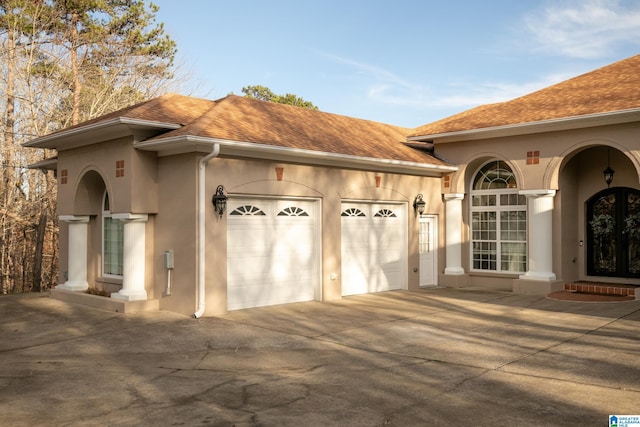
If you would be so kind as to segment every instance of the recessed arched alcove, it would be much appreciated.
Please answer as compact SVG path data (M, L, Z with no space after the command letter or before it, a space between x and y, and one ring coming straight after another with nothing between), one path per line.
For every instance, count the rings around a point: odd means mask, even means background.
M593 241L590 223L593 218L588 218L589 215L593 216L593 209L589 207L589 201L609 188L602 172L609 167L615 171L610 188L640 189L636 169L627 154L611 146L602 144L582 147L566 155L561 164L558 177L558 194L555 201L557 214L560 215L557 229L559 238L556 243L559 256L556 260L560 277L566 282L600 279L615 281L629 281L629 277L618 276L614 273L608 276L593 276L594 269L589 267L589 257L593 252Z
M79 215L99 215L102 210L102 203L103 197L106 187L105 182L100 174L97 171L91 170L85 173L79 181L75 192L74 205L74 214Z

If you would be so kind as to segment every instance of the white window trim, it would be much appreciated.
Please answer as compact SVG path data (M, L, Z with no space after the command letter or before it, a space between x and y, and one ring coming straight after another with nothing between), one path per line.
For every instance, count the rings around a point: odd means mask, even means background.
M491 190L493 189L478 190L472 189L479 172L489 163L498 161L495 159L485 163L479 167L474 175L470 186L469 209L469 222L470 226L469 243L469 270L473 273L486 273L500 275L520 275L526 272L528 268L528 252L529 244L528 233L529 221L527 204L521 205L500 205L500 196L507 194L521 194L519 187ZM473 212L496 212L496 239L489 242L496 242L495 262L496 266L496 270L474 268L474 242L486 242L486 240L474 240L473 217ZM526 225L525 240L521 241L509 240L503 240L500 238L501 234L501 224L500 213L507 211L524 211L526 215ZM516 271L502 270L502 252L501 247L502 243L525 243L525 249L526 265L524 271ZM492 206L473 206L473 202L474 196L481 196L484 195L496 195L496 205Z
M123 274L119 275L110 273L105 273L105 262L106 258L105 253L105 219L107 218L116 219L110 210L105 210L106 197L108 197L108 193L105 189L103 196L102 202L101 233L101 277L109 279L123 280ZM123 247L121 252L120 250L120 256L124 258ZM124 247L124 242L122 242L122 243ZM123 266L124 260L123 260L122 264ZM110 202L111 205L111 199Z

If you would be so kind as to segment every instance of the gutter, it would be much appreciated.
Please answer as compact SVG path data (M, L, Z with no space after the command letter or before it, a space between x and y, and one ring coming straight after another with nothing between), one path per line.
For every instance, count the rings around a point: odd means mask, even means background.
M404 173L408 171L413 171L425 176L434 176L459 170L457 166L451 165L437 165L412 161L375 158L354 155L331 153L319 151L258 143L188 135L154 139L150 141L142 141L132 144L136 149L152 151L169 153L174 154L201 150L212 143L221 145L225 151L225 155L273 160L280 160L301 161L312 164L353 168L356 165L363 168L372 168L376 170Z
M640 119L640 108L609 112L590 114L537 121L463 130L438 133L434 134L414 135L407 138L407 142L433 141L437 143L443 143L476 140L480 139L504 137L547 132L569 130L634 122Z
M212 159L218 156L220 152L220 144L217 143L213 145L211 152L199 160L198 167L198 238L197 253L198 257L197 264L198 274L197 278L198 290L198 306L197 310L193 315L195 319L202 317L205 311L205 175L207 163Z
M75 127L67 128L36 138L22 144L22 147L58 149L59 143L71 138L84 138L87 132L104 132L111 128L115 128L119 126L124 126L131 129L178 130L182 125L175 123L162 122L124 117L117 117L113 119L84 125L80 124Z

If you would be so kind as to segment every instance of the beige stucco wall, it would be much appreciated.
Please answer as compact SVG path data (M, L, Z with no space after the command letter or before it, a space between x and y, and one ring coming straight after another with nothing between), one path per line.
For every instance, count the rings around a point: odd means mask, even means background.
M226 219L215 216L210 200L217 186L222 184L229 197L252 196L283 196L309 198L320 200L322 240L321 300L341 299L341 201L347 200L399 202L406 204L408 215L407 281L409 290L418 288L418 221L411 206L416 194L423 193L426 204L425 214L437 214L439 233L438 270L442 284L511 290L519 275L498 275L470 271L469 196L463 200L463 225L462 266L467 274L462 277L444 278L446 228L442 193L468 193L471 179L480 166L490 159L502 159L512 167L522 190L555 190L553 218L553 271L561 281L587 280L585 202L605 186L602 177L608 150L611 166L616 171L613 185L639 189L640 141L640 124L624 124L503 138L436 144L436 153L458 164L461 169L451 175L451 186L445 187L439 177L424 177L369 171L307 166L256 159L215 158L208 163L206 175L206 315L226 312ZM102 197L105 187L111 193L112 212L149 213L146 229L146 288L148 297L159 299L161 308L191 315L197 306L197 170L201 154L192 153L160 157L153 153L132 149L130 138L113 141L59 152L58 167L58 209L60 215L90 215L89 234L88 279L91 285L114 291L120 286L119 280L105 280L100 277L101 227L100 217ZM60 222L60 284L65 281L68 261L67 224ZM174 250L175 265L172 275L172 295L166 295L167 271L164 267L163 254L167 250ZM539 163L527 165L528 151L539 151ZM117 160L125 160L125 176L115 177ZM284 169L283 180L277 181L276 167ZM67 184L61 184L61 170L67 170ZM339 274L336 280L330 280L331 274Z
M117 292L122 281L101 277L101 223L102 195L105 189L109 190L112 212L146 213L150 215L146 225L146 289L148 297L160 300L160 308L189 315L197 309L197 190L198 162L202 155L194 153L157 157L154 152L144 152L133 149L128 138L93 146L61 151L58 163L59 171L67 170L67 184L61 184L59 175L59 215L89 215L88 240L88 279L90 286ZM262 160L237 159L220 157L211 160L207 166L205 195L206 259L206 315L220 314L226 312L226 218L217 219L210 200L218 185L223 185L228 196L285 196L318 199L321 206L322 290L318 299L327 300L341 298L341 200L349 200L401 202L406 204L408 215L407 283L410 290L418 288L418 225L412 206L415 196L422 192L426 206L425 213L438 215L440 230L445 230L440 178L414 176L326 167L305 166ZM60 283L64 282L67 269L68 226L62 221L60 244ZM166 295L168 280L163 255L166 250L174 251L174 268L171 273L171 295ZM118 160L125 160L124 177L117 177L115 165ZM444 267L444 253L442 249L438 255L440 272ZM284 169L282 181L276 180L276 166ZM444 231L440 233L439 247L444 248ZM338 280L329 279L332 274L338 274Z
M197 226L197 180L198 156L193 153L158 158L159 211L155 218L155 257L153 261L153 269L146 275L153 278L154 296L160 300L162 309L188 314L194 313L196 308ZM164 252L170 250L174 251L174 268L171 274L171 296L166 296L168 273L164 265ZM206 205L209 209L211 204L207 201ZM207 193L209 198L212 193Z
M117 140L66 150L58 151L58 200L57 207L59 215L90 215L87 240L88 245L87 276L90 286L109 291L118 291L121 286L121 280L101 278L101 216L104 190L109 189L111 213L142 213L155 214L158 209L158 180L156 154L151 152L143 152L132 149L132 138L122 138ZM59 283L65 283L68 269L68 223L60 222L60 256ZM145 266L147 270L152 269L153 250L153 216L147 223L146 255L149 263ZM116 176L116 161L124 161L124 176ZM152 281L147 275L147 293L151 290ZM66 174L66 184L62 181Z
M518 179L521 190L549 189L558 189L558 176L566 161L587 148L599 146L612 146L612 162L615 150L624 153L634 167L631 171L620 171L621 175L634 177L636 186L640 180L640 124L632 123L557 132L550 132L519 136L436 144L436 152L459 166L459 170L452 175L451 193L467 193L469 181L480 166L489 159L498 159L506 161L512 168ZM539 164L526 165L528 151L540 151ZM597 168L600 179L602 170L606 167L606 158L601 158Z
M94 194L97 186L104 185L108 189L111 199L111 210L115 213L156 213L158 208L158 179L156 153L137 150L131 146L132 138L123 138L118 140L58 152L58 214L63 215L97 215L101 209L102 194ZM116 161L124 161L124 176L116 176ZM87 181L84 177L92 172L101 178L102 184L94 179ZM61 184L62 170L67 170L68 184Z
M557 191L554 201L553 224L553 270L559 280L569 281L590 279L586 274L586 240L585 203L594 194L606 188L601 171L607 167L607 147L609 147L611 166L615 171L613 186L639 188L640 142L640 123L631 123L555 132L460 142L436 143L436 153L450 160L459 166L459 170L451 176L451 187L443 191L466 194L463 204L463 246L462 261L466 274L465 278L456 280L466 285L505 289L509 289L516 275L496 275L487 277L486 273L470 272L469 195L471 181L479 168L488 160L499 159L508 163L516 175L520 190L537 190L552 189ZM539 151L539 164L527 164L527 154L531 151Z
M229 197L240 196L287 196L319 199L321 203L322 255L321 280L322 284L321 299L325 301L341 298L341 201L350 200L401 202L408 204L408 289L418 289L418 273L413 270L418 267L418 220L414 215L411 205L416 194L423 193L427 204L425 213L439 215L439 220L443 219L440 185L440 179L323 167L304 166L266 161L217 158L208 164L206 183L207 189L206 255L207 259L206 274L207 291L206 302L208 315L226 311L226 218L216 219L210 199L218 185L223 185ZM276 167L283 167L283 181L276 180ZM443 269L443 255L439 255L440 264L439 270ZM331 274L338 274L338 280L330 280ZM380 176L380 186L376 187L376 176Z

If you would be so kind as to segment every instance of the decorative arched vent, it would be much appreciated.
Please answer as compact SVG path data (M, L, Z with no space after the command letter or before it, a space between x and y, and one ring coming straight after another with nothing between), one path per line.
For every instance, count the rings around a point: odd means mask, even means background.
M310 216L307 212L302 209L298 207L292 206L293 207L288 207L282 210L278 213L278 216Z
M243 205L233 210L229 215L242 216L265 216L266 214L259 208L255 206L251 205Z
M341 216L346 217L366 217L365 213L361 210L357 208L348 208L341 213Z
M376 217L397 217L397 215L392 211L388 209L381 209L373 216Z

